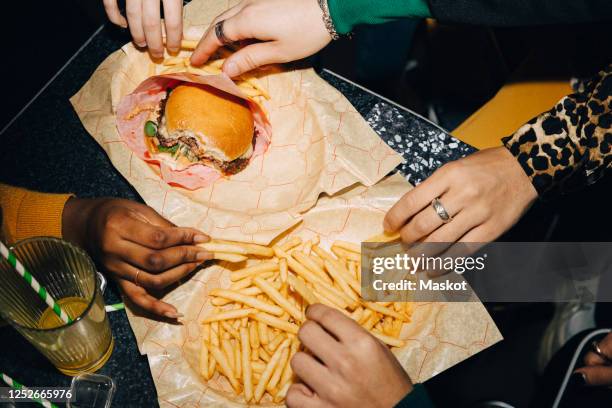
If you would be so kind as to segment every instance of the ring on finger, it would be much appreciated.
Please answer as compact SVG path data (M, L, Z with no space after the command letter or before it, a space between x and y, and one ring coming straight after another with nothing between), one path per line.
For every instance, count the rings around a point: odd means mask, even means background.
M141 271L138 269L135 274L134 279L134 284L137 284L135 285L140 286L139 281L138 283L138 278Z
M434 198L436 199L432 200L431 204L434 210L441 219L445 224L451 222L453 219L453 217L449 215L449 214L441 202L439 198Z
M233 43L233 41L229 40L226 36L224 32L224 24L225 20L220 20L222 21L217 22L214 27L214 31L217 38L220 43L225 46Z
M612 364L612 359L605 354L601 349L599 346L599 342L595 340L591 343L591 348L593 352L599 356L608 365Z

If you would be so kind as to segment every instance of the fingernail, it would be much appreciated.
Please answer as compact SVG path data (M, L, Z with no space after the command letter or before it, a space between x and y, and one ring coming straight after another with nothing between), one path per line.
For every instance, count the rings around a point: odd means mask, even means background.
M209 241L211 239L207 236L202 234L197 234L199 235L195 235L193 239L194 243L204 243Z
M168 48L168 52L172 54L177 54L180 50L179 48L173 47L172 48Z
M164 315L165 317L173 319L177 319L184 316L182 313L174 312L165 312Z
M230 77L234 77L238 75L239 73L238 65L232 62L230 62L225 65L224 64L223 71Z
M140 43L136 43L137 47L144 48L146 46L146 42L142 42Z
M303 390L304 394L308 397L314 397L314 394L312 390L307 386L305 386Z
M587 385L587 380L586 375L582 372L575 372L571 375L570 379L570 383L574 386L579 387L583 387Z
M211 259L211 254L207 251L202 251L197 253L196 258L198 261L202 261L206 260Z

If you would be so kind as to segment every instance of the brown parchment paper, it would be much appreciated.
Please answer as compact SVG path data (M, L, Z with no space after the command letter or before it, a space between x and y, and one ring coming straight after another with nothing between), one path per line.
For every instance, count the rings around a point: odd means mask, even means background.
M245 406L233 393L227 381L216 374L208 384L198 373L198 362L201 340L199 323L212 307L208 298L209 291L219 286L228 287L230 283L228 265L219 264L200 271L188 281L167 295L164 300L176 306L186 316L181 319L181 325L173 325L136 316L128 309L128 316L142 354L147 354L161 407L174 407ZM401 337L407 341L403 348L395 350L395 354L414 382L421 382L492 345L503 338L481 303L477 302L462 303L417 303L410 323L404 325ZM321 245L326 248L336 239L359 242L380 231L382 220L387 209L411 187L401 176L396 175L387 178L372 187L357 186L335 197L322 197L316 206L306 213L301 223L283 239L298 236L307 239L318 233L321 237ZM272 405L264 400L262 405Z
M135 188L147 204L178 225L195 227L220 239L240 240L266 244L280 233L301 220L303 213L314 205L321 193L333 194L358 182L367 186L375 184L401 162L402 158L381 140L344 96L323 80L311 69L286 70L277 67L257 73L259 80L272 97L263 104L271 123L272 141L266 153L253 159L244 171L229 178L221 178L208 187L192 191L166 184L160 177L157 168L142 161L126 146L116 130L115 111L121 98L130 93L144 80L165 68L152 62L147 53L136 49L132 44L127 44L105 60L71 101L84 126L106 152L114 166ZM185 7L186 36L197 39L214 17L234 2L195 0Z

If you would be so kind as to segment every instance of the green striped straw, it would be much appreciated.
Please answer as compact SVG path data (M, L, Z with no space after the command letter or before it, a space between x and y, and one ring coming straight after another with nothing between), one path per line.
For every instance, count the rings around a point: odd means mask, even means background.
M125 309L125 307L124 303L115 303L117 304L107 305L105 306L105 310L106 312L110 312L119 311Z
M68 314L62 309L60 307L48 292L39 283L15 256L4 243L0 242L0 253L17 272L22 276L40 297L55 313L63 322L67 324L72 322L72 320Z
M5 383L15 390L19 390L28 391L28 388L13 379L4 373L0 372L0 376ZM39 398L34 398L32 399L40 404L44 407L49 408L58 408L56 405L45 399Z

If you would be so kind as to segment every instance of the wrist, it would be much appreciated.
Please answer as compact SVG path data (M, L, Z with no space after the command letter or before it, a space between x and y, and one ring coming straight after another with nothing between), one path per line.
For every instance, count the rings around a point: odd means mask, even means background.
M73 243L88 251L91 250L87 245L87 234L88 224L91 219L95 207L100 203L101 199L84 199L72 197L65 204L62 214L62 235L63 239Z

